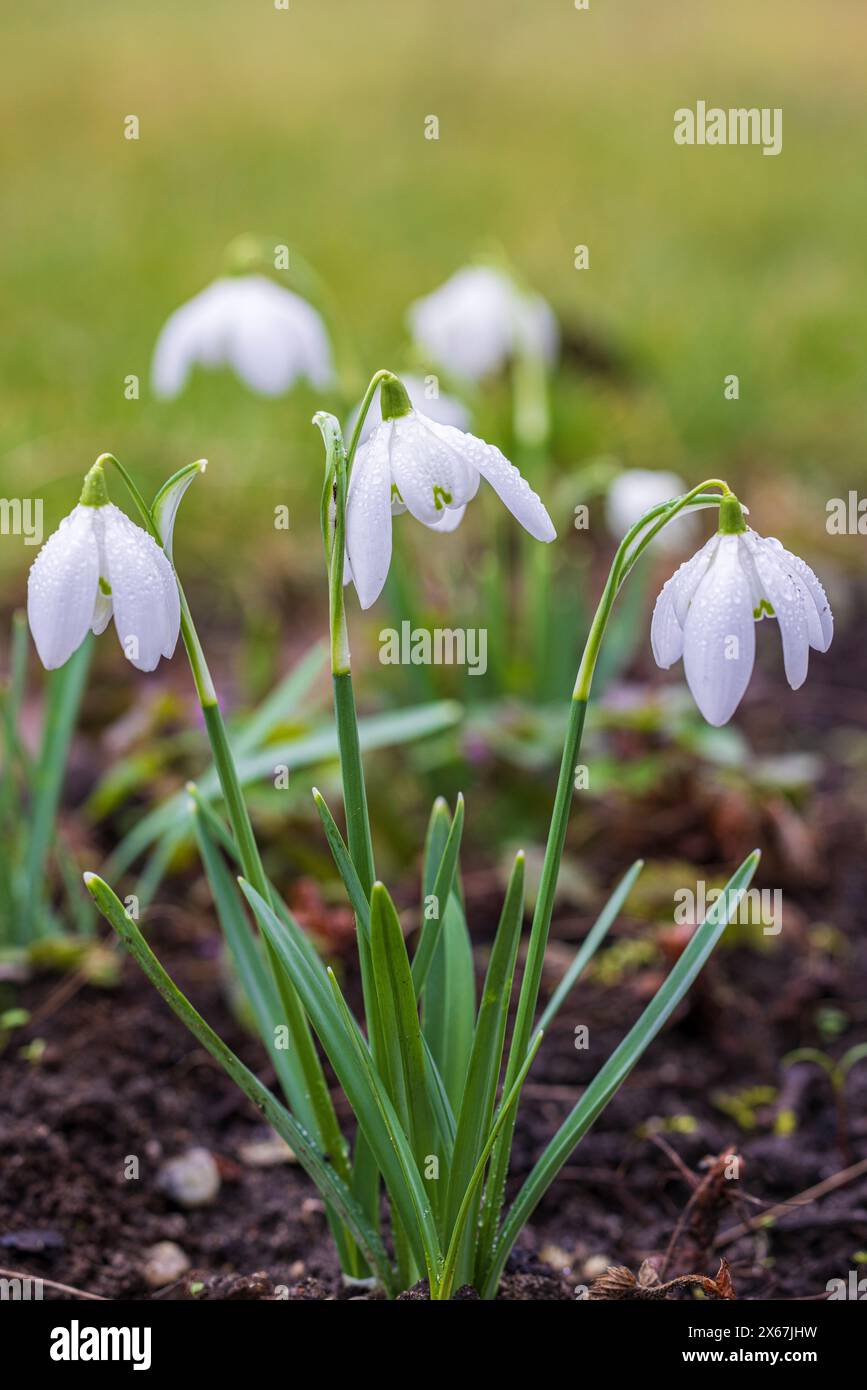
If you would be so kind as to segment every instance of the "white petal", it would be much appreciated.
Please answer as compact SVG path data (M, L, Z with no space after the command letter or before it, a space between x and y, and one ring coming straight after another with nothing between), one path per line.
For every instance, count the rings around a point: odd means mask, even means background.
M408 319L414 340L432 360L446 367L457 376L474 381L500 369L508 358L519 348L550 361L556 356L559 335L553 311L539 295L524 295L503 271L491 266L464 267L431 294L409 306Z
M506 506L526 530L537 540L549 542L556 538L556 532L550 517L541 500L515 466L509 462L498 448L469 433L462 433L447 427L429 424L430 428L442 439L450 442L455 450L459 449L464 462L488 482Z
M158 396L175 396L183 388L194 364L212 368L228 364L252 390L271 396L282 394L300 377L308 378L314 386L325 387L334 379L328 337L320 316L305 300L260 275L221 278L174 313L166 323L157 342L152 369L153 389Z
M269 303L276 318L283 323L285 332L293 341L297 373L315 387L323 390L333 384L336 378L328 332L320 313L302 297L265 279Z
M416 342L433 361L441 364L457 376L475 381L499 369L510 354L513 344L513 304L511 287L505 276L491 267L466 267L457 272L435 292L411 305L408 315L411 331Z
M281 324L273 319L246 317L233 326L227 355L230 364L238 376L251 390L268 397L277 397L288 391L299 375L293 345L287 342Z
M775 537L763 538L766 545L773 547L782 562L794 575L804 588L810 645L821 653L827 651L832 641L834 628L833 617L824 588L812 569L800 557L785 549Z
M268 396L278 396L288 390L296 380L303 377L319 388L329 385L333 377L328 339L320 317L302 298L260 276L243 277L244 295L238 297L234 318L228 332L227 359L242 380L255 391Z
M64 519L39 552L31 568L28 580L28 619L39 657L45 669L54 669L63 665L84 640L93 619L95 596L98 590L99 566L98 548L94 532L94 515L99 509L79 505Z
M346 529L346 547L351 573L362 608L369 608L379 595L385 583L391 559L392 541L391 489L392 479L389 452L394 422L386 422L375 430L366 444L358 449L351 472L347 502Z
M439 519L434 523L424 522L429 528L440 533L450 533L456 530L463 519L466 509L466 504L459 507L446 508L439 515Z
M179 596L173 570L165 554L149 534L137 526L115 506L111 505L99 509L102 526L102 545L108 582L111 588L116 630L125 654L134 666L143 671L155 670L161 656L170 657L177 642L180 620Z
M741 539L741 544L755 569L760 597L771 605L779 625L784 655L784 664L787 680L792 689L798 689L807 677L809 650L808 627L805 600L812 605L812 601L789 568L782 563L781 549L749 530ZM754 617L762 617L759 605L754 605Z
M715 533L693 557L681 565L672 577L670 581L675 612L681 626L685 625L688 609L698 587L716 556L720 541L720 533Z
M656 664L663 669L668 669L683 655L683 630L675 613L670 579L663 587L656 601L651 624L651 645Z
M700 710L710 724L718 726L729 720L740 702L752 673L755 651L755 624L750 583L741 561L739 539L736 535L722 535L712 563L703 577L691 601L684 626L684 664L687 681Z
M413 516L429 525L436 525L446 508L464 505L478 490L478 472L466 462L466 441L473 437L453 427L436 425L414 410L394 421L390 455L392 476L401 501Z
M690 603L716 552L719 538L716 533L696 554L682 564L664 585L657 599L651 625L651 644L656 664L666 670L683 655L683 627Z
M161 331L155 348L151 371L152 385L155 395L164 398L176 397L185 386L192 368L196 364L218 366L225 360L225 327L227 316L231 314L232 281L221 280L214 283L172 314Z

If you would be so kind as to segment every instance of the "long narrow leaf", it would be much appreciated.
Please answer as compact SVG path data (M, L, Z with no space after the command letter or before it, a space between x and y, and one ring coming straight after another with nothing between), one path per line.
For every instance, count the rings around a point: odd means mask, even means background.
M459 794L454 815L434 884L433 894L435 915L423 919L421 935L412 965L413 980L417 996L421 995L437 944L456 873L464 819L464 798Z
M238 895L237 881L230 873L215 845L205 821L202 803L194 803L193 822L205 872L211 889L219 920L237 975L256 1022L261 1039L269 1055L290 1108L311 1131L315 1133L315 1117L293 1049L277 1046L276 1029L283 1021L279 995L261 948L261 941L251 930Z
M460 1111L448 1191L446 1230L452 1230L469 1181L490 1128L501 1065L509 1005L523 917L525 858L522 852L516 856L507 890L486 976Z
M240 853L229 828L210 804L202 799L196 784L189 782L186 789L193 804L195 813L201 817L213 842L223 850L235 864L240 865ZM268 884L271 903L277 914L293 931L296 942L306 953L312 965L321 967L321 961L314 945L309 936L298 926L273 883L269 879Z
M441 1254L428 1200L405 1133L373 1064L364 1038L347 1008L344 1014L335 1007L333 974L327 975L324 985L319 973L312 970L303 952L298 949L290 930L247 882L241 879L241 887L263 931L283 965L300 997L376 1160L420 1267L439 1269Z
M503 1126L516 1104L524 1081L541 1043L543 1035L541 1029L533 1040L515 1081L505 1097L465 1189L463 1200L459 1209L444 1263L439 1295L446 1298L450 1296L458 1257L470 1212L474 1209L483 1174L492 1149Z
M601 1069L545 1150L520 1190L498 1235L482 1292L486 1299L494 1296L506 1258L525 1223L575 1147L617 1091L695 980L732 917L736 914L740 899L750 883L760 859L760 852L756 849L743 863L729 881L720 897L715 901L667 978L637 1022Z
M426 833L422 874L422 894L423 898L433 893L436 877L445 849L451 823L451 816L448 805L443 797L437 797L433 805Z
M92 654L92 638L89 633L86 639L63 667L49 676L42 740L34 776L34 793L30 816L30 832L25 865L25 901L22 906L23 926L25 938L38 926L40 909L45 897L44 875L47 856L55 831L55 824L69 752Z
M445 1085L451 1108L459 1107L472 1040L475 1014L475 981L472 949L456 890L449 899L442 931L434 952L423 997L422 1020L423 1035L431 1056ZM436 878L448 840L451 818L447 802L440 796L433 805L426 835L422 871L422 899L425 911L434 893Z
M441 931L428 974L423 996L424 1032L437 1063L453 1107L458 1108L464 1088L474 1032L476 1009L475 976L472 947L463 910L457 894L454 890L448 899Z
M238 773L242 786L253 784L272 774L275 766L284 765L290 772L331 761L338 756L337 735L332 725L328 725L292 740L283 740L249 752L242 750L236 760ZM431 705L363 718L359 721L359 736L362 752L409 742L440 732L458 722L462 715L462 707L453 701L441 701ZM186 810L183 793L176 793L136 824L115 849L109 860L110 873L121 874L161 836L185 820ZM219 783L214 768L209 768L199 781L202 796L209 800L219 796ZM242 733L234 732L232 739L233 752L237 752Z
M26 768L26 754L21 743L19 733L19 720L23 699L26 677L28 648L26 615L20 611L13 613L10 649L10 666L8 680L4 690L2 704L3 762L0 771L0 813L8 810L12 802L15 782L15 764Z
M388 1080L389 1093L410 1140L418 1167L422 1171L432 1148L432 1119L417 1006L410 965L397 912L384 884L375 883L371 899L370 937L373 971L386 1045L382 1064Z
M306 1130L226 1045L198 1013L170 978L109 886L95 874L85 874L85 882L99 909L160 994L196 1038L219 1063L275 1130L292 1148L300 1162L324 1196L339 1212L371 1267L389 1292L393 1292L393 1278L390 1263L381 1240L350 1192Z
M346 844L322 795L316 787L312 791L317 811L323 826L328 844L357 920L359 929L368 941L370 934L370 907Z
M621 880L599 914L594 924L550 999L539 1022L541 1028L547 1030L566 998L592 958L620 911L644 866L644 860L636 860Z
M456 1133L456 1122L453 1110L440 1073L427 1041L422 1033L422 1041L428 1090L436 1126L442 1145L446 1169L450 1168Z
M284 1021L282 1002L272 971L262 949L262 941L251 929L239 897L237 882L230 873L208 829L204 804L192 797L194 825L199 849L214 899L221 927L239 980L256 1022L260 1037L270 1057L279 1082L290 1108L305 1125L326 1153L342 1180L348 1183L352 1180L348 1151L319 1067L310 1079L295 1047L278 1046L276 1030ZM351 1247L333 1209L328 1207L328 1219L338 1248L343 1269L353 1269Z

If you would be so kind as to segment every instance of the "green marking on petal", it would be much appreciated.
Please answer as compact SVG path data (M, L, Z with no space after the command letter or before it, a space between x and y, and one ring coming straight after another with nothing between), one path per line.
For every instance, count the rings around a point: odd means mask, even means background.
M111 596L112 590L110 584L100 575L99 582L99 588L101 593L106 596Z
M775 611L773 607L767 599L762 598L758 606L753 611L754 620L759 621L766 615L770 617L775 617Z
M391 487L391 500L396 501L403 505L403 500L396 483L392 482Z
M435 508L439 511L452 504L452 495L439 485L433 486L433 496Z

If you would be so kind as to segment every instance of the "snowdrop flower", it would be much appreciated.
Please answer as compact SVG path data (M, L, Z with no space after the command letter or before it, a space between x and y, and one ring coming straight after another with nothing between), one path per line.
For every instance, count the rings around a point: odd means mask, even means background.
M408 373L400 378L413 408L421 410L431 420L439 424L452 426L463 431L468 430L470 423L469 410L455 397L442 392L429 397L426 379ZM363 422L358 444L363 444L382 420L380 393L378 391ZM348 422L346 434L350 438L361 407L356 407Z
M334 379L331 351L324 323L316 310L305 300L260 274L222 277L172 314L159 334L152 365L152 385L157 396L175 398L185 386L193 365L213 368L229 365L247 386L265 396L280 396L302 377L318 388L328 387Z
M686 679L702 715L715 727L728 722L740 702L750 678L755 658L755 625L762 617L777 618L782 640L786 678L792 689L799 689L807 676L809 648L825 652L833 639L833 618L823 587L809 566L773 538L764 538L746 527L740 503L730 494L720 502L720 531L666 582L657 600L652 620L651 641L656 664L666 670L683 655Z
M354 581L362 608L369 608L383 589L391 558L392 516L407 511L428 527L440 532L453 531L461 522L467 503L474 497L484 477L519 522L538 540L549 542L555 538L555 529L541 500L518 471L497 448L452 426L442 425L413 408L406 392L397 377L384 378L379 395L383 420L358 449L350 478L347 501L345 582Z
M553 310L541 296L523 294L506 273L492 266L474 266L459 270L438 289L410 306L407 317L414 341L433 360L457 376L473 382L499 370L507 360L519 352L531 353L551 363L556 357L560 339Z
M682 479L672 472L641 469L629 469L616 476L609 487L606 498L606 521L610 534L619 542L633 525L652 508L686 492L687 488ZM684 512L680 514L678 527L664 527L651 542L652 546L664 551L679 551L697 535L697 520L693 512Z
M102 462L98 460L86 477L79 505L63 520L36 557L28 578L28 619L39 657L46 669L60 668L83 642L89 629L100 635L112 617L125 655L140 671L153 671L161 657L171 658L179 635L180 603L175 575L167 556L154 539L108 500Z

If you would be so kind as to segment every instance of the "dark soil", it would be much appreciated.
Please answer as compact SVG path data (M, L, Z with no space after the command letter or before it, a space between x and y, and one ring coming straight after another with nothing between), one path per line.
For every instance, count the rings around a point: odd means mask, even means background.
M826 747L836 724L860 729L861 752L848 767L831 758L806 810L795 811L785 798L731 790L710 795L688 772L625 808L616 801L594 805L595 838L588 849L577 810L578 836L600 882L612 883L636 854L728 867L759 843L766 851L757 883L784 891L785 928L779 937L719 947L690 995L566 1165L526 1228L500 1292L501 1299L568 1300L612 1266L625 1266L595 1290L609 1297L653 1297L653 1282L693 1274L715 1279L724 1255L739 1299L823 1299L828 1281L864 1273L867 1251L867 1061L854 1067L847 1081L845 1117L820 1069L780 1063L791 1048L823 1045L836 1056L867 1037L867 858L864 845L865 669L862 614L848 641L820 660L801 694L801 748ZM83 987L57 1003L58 976L42 976L21 987L14 1001L35 1015L0 1056L0 1265L108 1298L331 1299L370 1296L340 1283L320 1199L301 1170L289 1164L255 1168L243 1156L249 1143L268 1138L248 1103L176 1020L131 961L125 961L118 988ZM653 936L661 950L611 983L582 980L547 1036L524 1090L511 1181L518 1182L647 1001L685 941L685 932L627 919L615 927L614 941ZM252 1067L262 1067L260 1046L243 1032L227 1006L215 924L207 908L194 916L178 908L148 915L147 935L167 967L203 1014ZM195 1145L213 1152L223 1181L215 1204L191 1211L175 1206L156 1184L161 1163ZM747 713L757 746L792 750L769 683L759 674ZM469 911L481 971L499 903L492 874L468 874ZM188 1256L190 1272L155 1294L143 1279L144 1254L158 1241L174 1241ZM554 924L545 986L552 988L593 917L561 913ZM840 1037L831 1040L822 1019L842 1019ZM576 1047L576 1026L589 1028L590 1048ZM44 1051L20 1055L32 1039L44 1039ZM127 1177L130 1156L138 1159L138 1177ZM345 959L350 994L358 986ZM420 1286L401 1297L424 1299Z
M867 1156L867 1067L852 1070L849 1085L849 1152L840 1153L830 1093L819 1072L800 1067L784 1077L777 1059L807 1036L816 1004L832 1002L863 1017L867 958L863 936L843 959L806 955L794 977L789 948L764 957L747 950L719 951L673 1024L656 1042L553 1185L516 1251L501 1298L567 1299L613 1264L637 1268L650 1256L664 1279L687 1273L715 1275L721 1254L728 1256L738 1297L818 1297L830 1278L845 1277L867 1245L867 1172L819 1200L792 1209L769 1228L728 1240L725 1233ZM294 1166L252 1167L241 1156L245 1145L267 1137L248 1103L169 1011L129 960L116 991L86 987L17 1036L0 1063L4 1113L0 1130L0 1265L112 1298L154 1297L142 1278L145 1251L158 1241L173 1240L188 1255L192 1272L157 1297L189 1296L191 1282L199 1297L315 1299L364 1296L362 1290L341 1289L320 1200L301 1170ZM530 1079L516 1139L514 1177L521 1177L658 981L650 971L612 989L582 984L550 1033ZM252 1066L262 1062L258 1044L244 1035L226 1008L212 925L177 918L151 926L152 943L187 994ZM205 1146L216 1156L223 1182L215 1204L190 1211L175 1206L156 1186L160 1164L192 1146ZM782 1086L782 1101L757 1107L754 1130L744 1130L721 1113L712 1097L759 1085ZM735 1153L743 1159L739 1182L720 1181L705 1159ZM23 989L20 1003L36 1011L57 986L56 979L35 981ZM770 1132L774 1113L784 1107L797 1115L795 1132L785 1138ZM40 1060L22 1063L17 1051L33 1035L46 1041ZM592 1047L585 1052L574 1047L575 1020L589 1025ZM138 1159L139 1177L126 1178L130 1155Z

